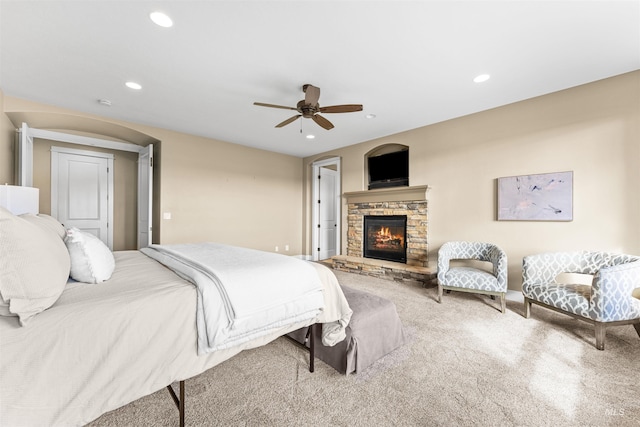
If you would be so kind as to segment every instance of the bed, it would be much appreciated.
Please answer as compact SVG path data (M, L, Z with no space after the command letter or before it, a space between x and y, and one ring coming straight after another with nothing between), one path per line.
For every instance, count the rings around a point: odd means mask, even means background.
M192 279L167 267L141 251L113 252L113 269L108 279L93 284L67 279L54 303L32 315L34 304L46 305L54 297L48 294L39 299L27 294L26 315L17 317L9 308L14 299L19 310L20 297L7 284L18 272L28 277L41 275L50 265L62 262L62 270L73 270L73 261L66 265L59 259L50 260L53 246L59 248L59 244L37 242L25 229L36 234L34 223L41 229L48 228L62 240L60 229L49 216L44 227L42 217L19 218L0 207L0 378L0 425L83 425L110 411L174 383L195 376L246 349L258 347L301 327L322 323L329 339L337 340L352 314L333 272L320 265L298 260L313 269L321 285L322 307L312 315L272 324L258 333L246 334L227 345L223 342L209 349L201 348L197 307L201 292ZM33 259L35 263L16 262L16 256ZM18 234L12 229L17 222L22 228ZM67 244L66 250L71 254L73 248Z

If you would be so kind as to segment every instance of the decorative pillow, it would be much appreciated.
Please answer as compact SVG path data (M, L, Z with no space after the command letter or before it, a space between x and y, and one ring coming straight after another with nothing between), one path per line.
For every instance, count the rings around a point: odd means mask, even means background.
M109 249L99 238L92 234L81 230L75 227L70 227L66 232L65 243L68 249L71 261L71 277L79 282L92 283L99 283L109 279L114 271L115 265L115 261L112 253Z
M20 324L24 326L37 314L48 308L55 303L63 291L69 276L70 264L69 255L61 238L54 232L50 226L39 220L29 221L14 215L0 206L0 315L19 317Z

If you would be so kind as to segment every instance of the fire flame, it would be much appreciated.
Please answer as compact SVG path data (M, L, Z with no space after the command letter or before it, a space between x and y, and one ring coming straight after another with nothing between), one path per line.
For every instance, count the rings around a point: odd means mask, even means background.
M384 243L395 240L401 244L403 244L403 240L404 240L402 235L396 235L392 234L390 228L388 227L381 227L379 231L377 232L377 236L376 240L380 243Z

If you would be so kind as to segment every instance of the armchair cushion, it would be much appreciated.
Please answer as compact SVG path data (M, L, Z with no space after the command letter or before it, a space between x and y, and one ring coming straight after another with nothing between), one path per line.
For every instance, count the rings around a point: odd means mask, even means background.
M546 286L536 288L534 292L530 295L524 294L534 300L545 304L583 317L590 318L589 313L590 301L591 297L590 286L584 285L551 283Z
M482 290L496 292L502 292L503 290L499 285L496 277L491 273L478 269L470 267L452 267L444 275L443 280L443 284L455 284L456 287L467 289Z

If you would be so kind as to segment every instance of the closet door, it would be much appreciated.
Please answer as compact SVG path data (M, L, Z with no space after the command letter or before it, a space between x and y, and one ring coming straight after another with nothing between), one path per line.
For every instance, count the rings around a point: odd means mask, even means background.
M100 238L111 250L113 246L112 239L112 226L111 221L113 209L113 158L112 154L52 147L51 160L51 205L52 215L67 227L74 227L93 234Z
M139 151L138 164L138 249L149 246L152 242L152 211L153 189L153 143L143 148Z

